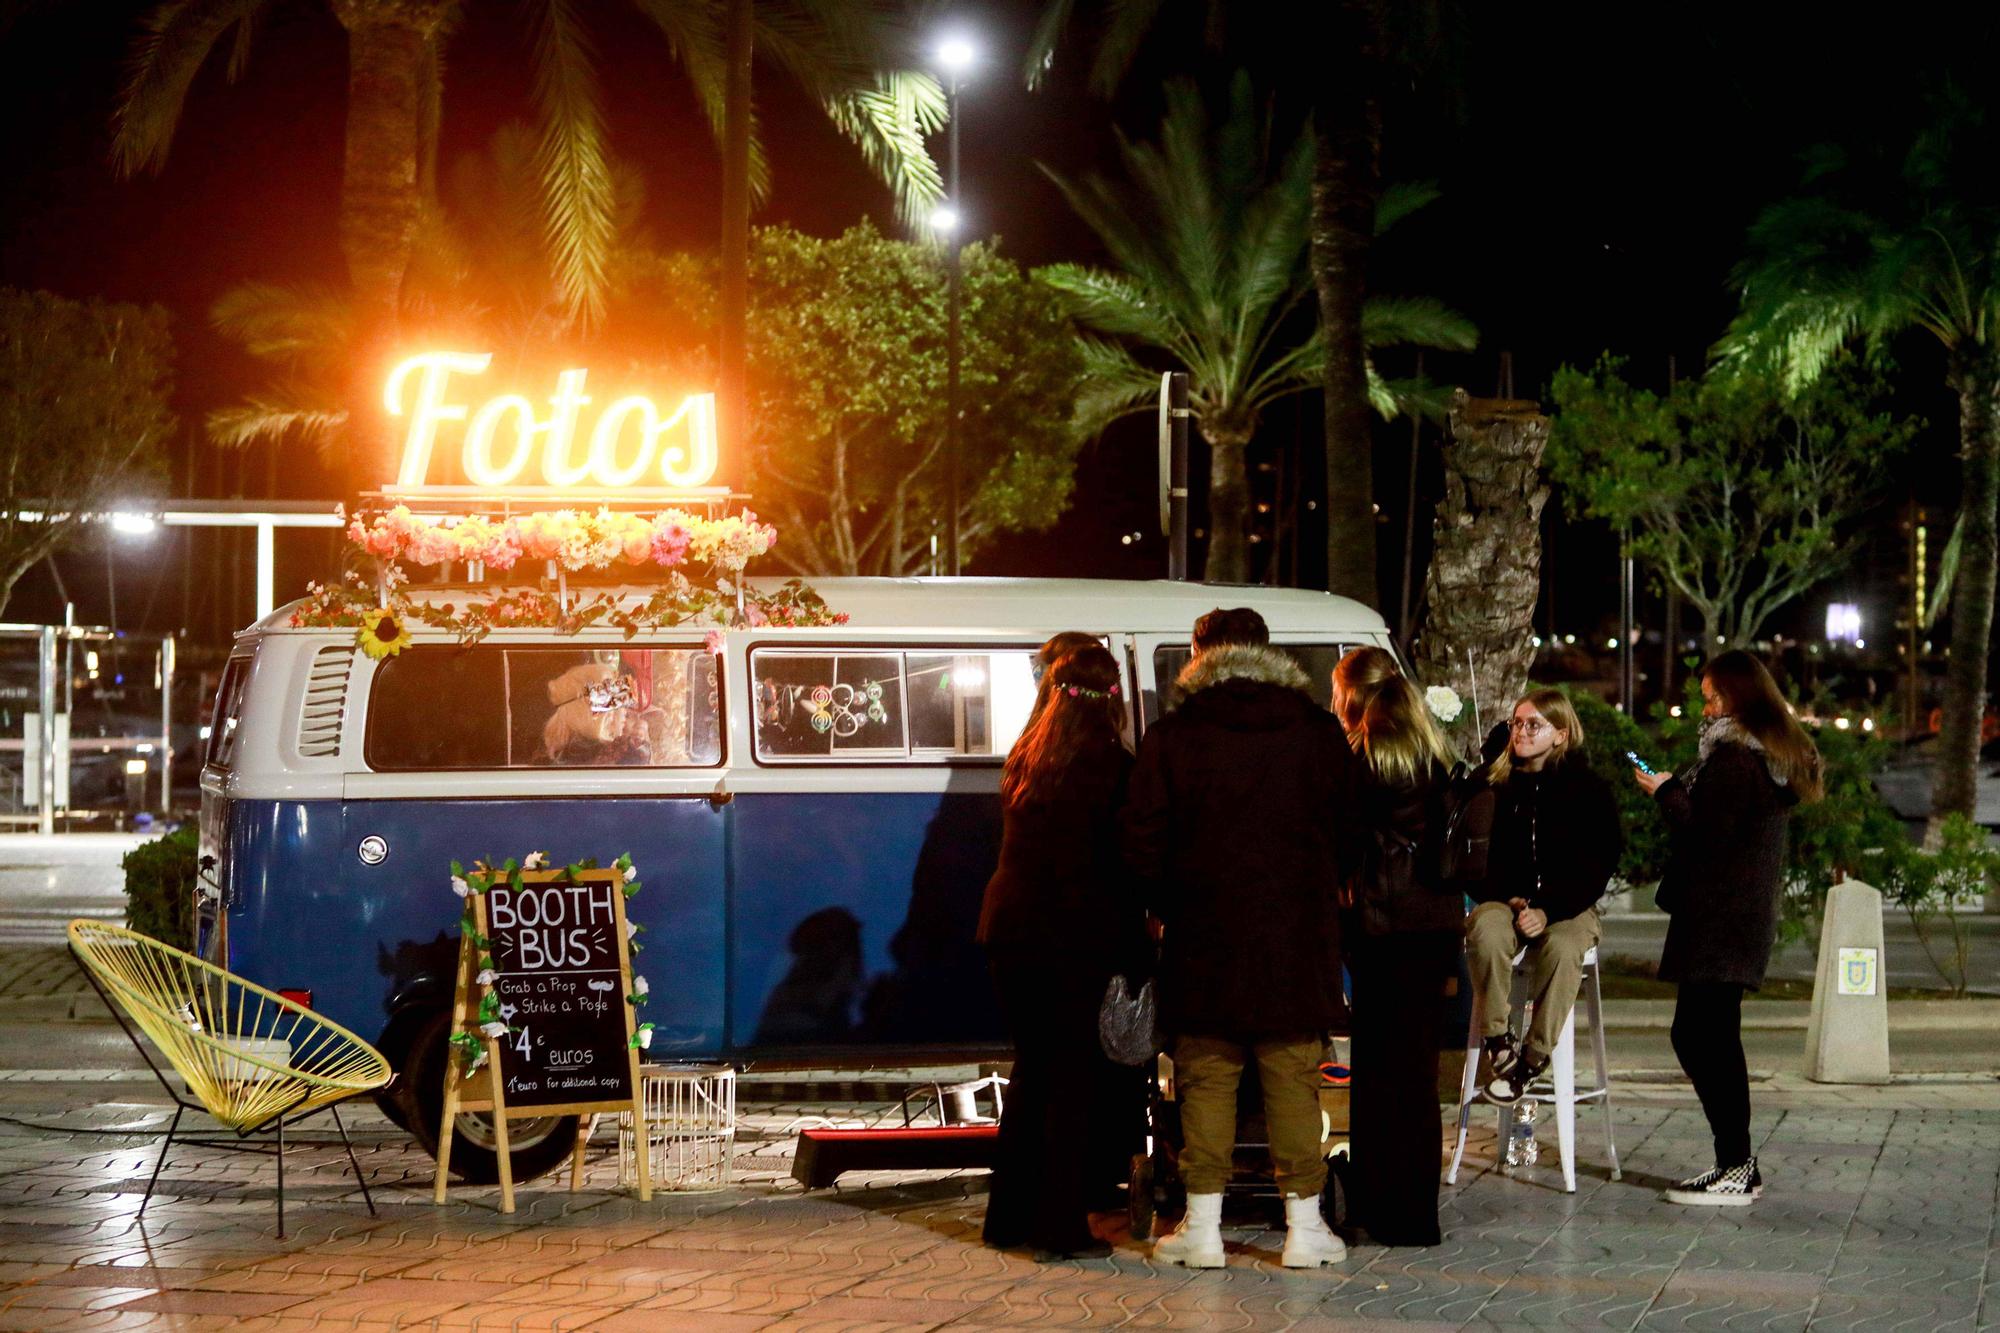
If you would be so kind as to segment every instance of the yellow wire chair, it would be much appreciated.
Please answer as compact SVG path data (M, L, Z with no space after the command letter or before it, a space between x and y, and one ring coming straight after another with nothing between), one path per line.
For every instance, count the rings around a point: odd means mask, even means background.
M182 1143L241 1151L270 1152L241 1144L242 1139L274 1130L276 1137L278 1236L284 1237L284 1128L324 1108L332 1115L371 1216L375 1211L366 1181L338 1113L337 1102L383 1089L394 1077L385 1057L357 1036L296 1003L192 955L131 930L84 918L69 922L68 941L87 976L177 1106L139 1211L144 1214L185 1111L202 1110L235 1132L238 1142L182 1138ZM150 1055L134 1024L178 1072L199 1104L187 1101Z

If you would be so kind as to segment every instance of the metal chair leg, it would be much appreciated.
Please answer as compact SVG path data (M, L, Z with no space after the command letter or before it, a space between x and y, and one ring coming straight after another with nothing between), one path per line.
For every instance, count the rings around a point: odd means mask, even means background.
M371 1216L378 1216L372 1202L372 1197L368 1188L364 1174L353 1151L352 1146L338 1112L337 1105L329 1105L329 1109L341 1136L343 1144Z
M284 1208L284 1119L280 1114L276 1125L277 1163L277 1235L280 1240L285 1237Z
M146 1207L149 1203L183 1113L183 1108L177 1107L149 1180L140 1208L135 1216L142 1217Z

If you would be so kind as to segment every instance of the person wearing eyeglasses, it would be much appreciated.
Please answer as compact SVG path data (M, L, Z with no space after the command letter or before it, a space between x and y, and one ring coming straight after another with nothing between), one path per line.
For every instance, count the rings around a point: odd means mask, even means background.
M1600 938L1599 901L1622 853L1623 842L1615 800L1607 783L1592 772L1582 752L1583 728L1569 699L1557 689L1539 689L1519 699L1512 712L1509 745L1490 763L1490 779L1496 794L1486 880L1472 892L1477 904L1466 920L1468 967L1481 1002L1483 1048L1494 1076L1484 1091L1489 1102L1515 1104L1546 1067L1579 993L1584 957ZM1532 1015L1524 1042L1512 1035L1510 1008L1514 957L1525 950Z

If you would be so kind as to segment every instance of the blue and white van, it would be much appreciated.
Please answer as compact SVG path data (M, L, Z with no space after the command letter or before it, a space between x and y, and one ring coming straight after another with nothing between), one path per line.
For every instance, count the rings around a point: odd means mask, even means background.
M996 862L999 768L1033 703L1035 649L1056 631L1097 633L1122 662L1135 735L1143 731L1184 660L1193 619L1217 605L1254 605L1326 699L1332 665L1352 646L1389 643L1382 618L1356 602L1310 591L1113 581L834 579L815 584L843 626L728 630L715 652L704 631L500 630L471 647L418 627L414 645L380 662L358 652L352 629L291 629L287 606L240 634L223 675L202 777L202 855L214 858L197 911L199 949L255 982L307 996L313 1008L377 1043L404 1075L385 1110L434 1143L460 904L449 889L449 863L548 852L555 863L632 854L645 889L630 904L644 931L635 967L650 983L651 1058L790 1065L894 1064L1005 1049L974 931L983 887ZM527 1176L562 1159L575 1132L572 1120L514 1126L515 1172ZM469 1117L453 1163L475 1179L495 1172L484 1127Z

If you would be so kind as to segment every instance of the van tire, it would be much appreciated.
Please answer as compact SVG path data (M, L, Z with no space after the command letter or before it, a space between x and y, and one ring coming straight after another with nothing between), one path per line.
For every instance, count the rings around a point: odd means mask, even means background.
M433 1159L437 1156L445 1076L453 1056L449 1044L450 1014L441 1012L423 1025L412 1045L405 1068L417 1111L411 1128ZM570 1159L580 1126L578 1116L509 1120L511 1173L516 1185L548 1173ZM459 1118L473 1123L453 1139L450 1164L453 1176L468 1184L491 1184L499 1182L499 1156L484 1139L488 1117L484 1113Z

